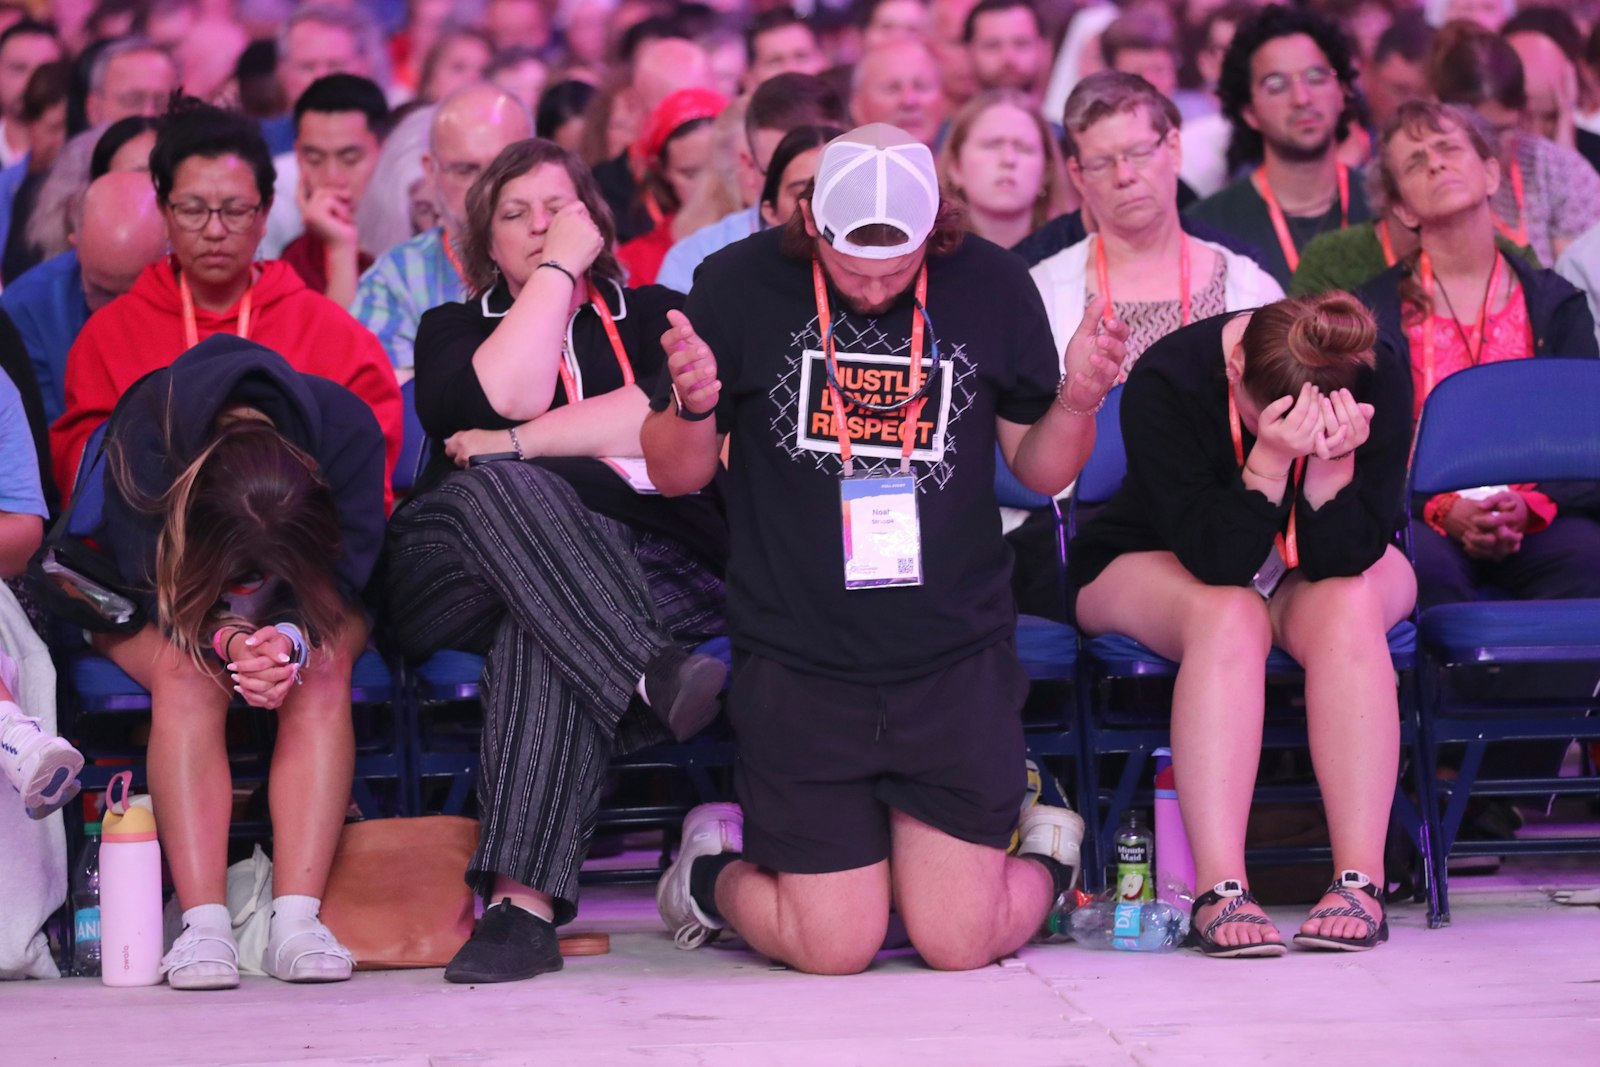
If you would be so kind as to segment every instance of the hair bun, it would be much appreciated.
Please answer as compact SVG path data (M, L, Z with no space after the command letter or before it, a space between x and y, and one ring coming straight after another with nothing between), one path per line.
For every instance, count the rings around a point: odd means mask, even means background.
M1346 292L1334 290L1310 299L1302 314L1297 316L1289 326L1286 339L1290 355L1308 369L1342 364L1373 349L1378 331L1373 316L1364 304Z

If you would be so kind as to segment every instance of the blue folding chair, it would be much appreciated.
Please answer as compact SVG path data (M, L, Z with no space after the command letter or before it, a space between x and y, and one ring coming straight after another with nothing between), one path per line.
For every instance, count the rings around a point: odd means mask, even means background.
M1179 666L1125 634L1108 634L1083 640L1079 690L1082 749L1082 802L1095 859L1112 856L1112 842L1122 815L1133 803L1149 798L1155 748L1170 745L1171 685ZM1096 446L1077 482L1068 515L1069 534L1075 534L1081 511L1106 504L1121 486L1126 472L1126 451L1120 424L1121 385L1111 391L1097 419ZM1401 688L1402 745L1415 741L1409 689L1415 663L1415 627L1405 620L1389 632L1389 647ZM1269 704L1263 732L1263 749L1304 748L1307 744L1303 712ZM1332 861L1330 847L1250 849L1246 862L1253 864ZM1427 826L1397 782L1394 815L1425 857L1428 851ZM1297 683L1304 677L1300 665L1279 648L1271 649L1265 666L1269 687ZM1254 798L1257 803L1287 803L1316 799L1319 795L1314 786L1258 786ZM1125 759L1116 782L1107 790L1100 784L1101 758L1113 756ZM1094 889L1103 886L1104 867L1086 863L1086 878ZM1425 877L1429 867L1424 859L1420 866Z
M1551 601L1490 600L1441 605L1420 613L1421 676L1420 731L1427 769L1425 813L1433 824L1435 898L1429 917L1431 927L1448 924L1447 865L1449 855L1600 853L1600 835L1489 841L1457 840L1469 796L1578 795L1600 793L1600 779L1555 777L1484 780L1478 775L1488 743L1506 740L1600 738L1592 693L1573 693L1571 700L1520 701L1512 694L1490 698L1449 685L1456 669L1570 663L1600 667L1600 599ZM1594 407L1600 392L1600 361L1543 358L1486 365L1456 373L1438 384L1427 399L1419 426L1410 479L1411 492L1425 497L1485 485L1600 479L1600 418ZM1447 782L1437 775L1438 747L1449 743L1466 745L1456 779Z

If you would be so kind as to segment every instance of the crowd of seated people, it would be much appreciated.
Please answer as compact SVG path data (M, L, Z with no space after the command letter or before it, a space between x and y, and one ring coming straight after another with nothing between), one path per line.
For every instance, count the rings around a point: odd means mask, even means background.
M1430 391L1446 376L1487 362L1600 354L1600 3L1343 0L1048 4L1025 0L863 0L792 7L763 0L371 5L307 1L273 22L229 2L129 0L94 7L0 4L0 752L0 819L45 819L73 799L83 756L30 699L54 658L104 655L151 693L147 772L183 927L162 968L173 989L235 987L241 965L225 902L229 800L228 709L244 703L277 717L269 800L276 855L266 973L293 983L347 980L355 961L318 917L354 773L351 666L378 639L416 660L449 648L484 656L477 851L461 875L489 905L444 978L512 982L558 969L612 756L701 732L724 707L739 756L735 803L695 808L657 897L681 947L732 931L769 957L817 974L861 971L883 942L891 901L931 967L973 968L1017 949L1077 881L1083 820L1066 809L1026 805L1016 598L1051 585L1026 523L996 517L996 456L1034 492L1064 497L1094 445L1094 416L1120 381L1129 478L1070 545L1065 617L1085 633L1124 632L1180 664L1172 705L1174 762L1198 871L1193 946L1210 956L1280 956L1288 947L1252 895L1243 848L1263 724L1263 653L1276 644L1305 666L1310 749L1332 836L1333 880L1292 940L1303 949L1363 950L1386 941L1384 844L1400 746L1386 632L1414 607L1496 597L1600 597L1600 499L1592 485L1517 485L1404 501L1408 446ZM87 635L52 620L26 571L85 476L106 502L91 544L136 606L139 629ZM410 493L395 498L409 380L427 461ZM1490 761L1514 774L1550 772L1566 747L1504 746ZM1480 833L1507 832L1510 804L1473 807ZM1552 670L1537 683L1570 696L1596 679ZM694 650L726 633L732 664Z

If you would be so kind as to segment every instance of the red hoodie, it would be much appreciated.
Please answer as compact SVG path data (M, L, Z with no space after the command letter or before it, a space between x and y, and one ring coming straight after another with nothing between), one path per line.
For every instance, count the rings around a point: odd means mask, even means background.
M174 264L164 260L145 268L130 291L92 315L69 351L65 377L65 412L50 429L54 469L65 497L73 483L89 435L109 416L119 397L144 374L167 366L186 350L182 304ZM375 336L334 302L308 288L290 265L275 261L258 264L259 276L254 287L249 339L280 353L296 370L324 377L348 388L371 407L385 433L387 469L392 473L400 451L403 419L400 394L389 359ZM217 332L237 333L238 305L220 314L195 307L199 341Z

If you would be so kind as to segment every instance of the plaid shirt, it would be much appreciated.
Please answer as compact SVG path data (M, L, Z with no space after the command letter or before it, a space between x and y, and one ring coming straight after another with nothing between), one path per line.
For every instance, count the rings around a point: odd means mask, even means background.
M414 363L414 344L421 317L429 308L465 300L465 285L450 262L444 246L442 229L436 227L390 249L363 275L350 313L378 338L395 368L411 368Z

